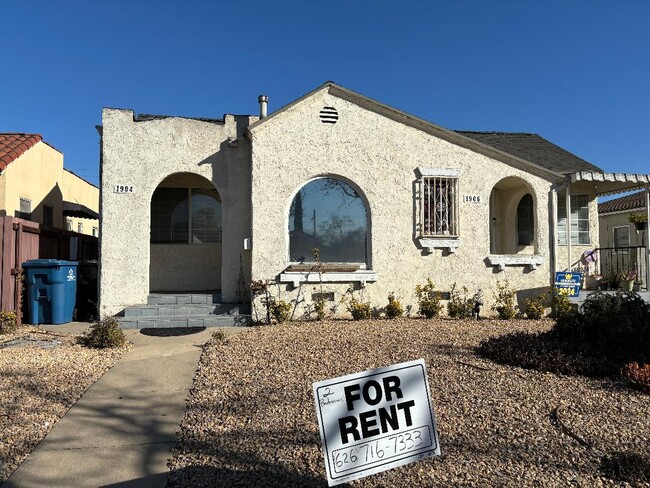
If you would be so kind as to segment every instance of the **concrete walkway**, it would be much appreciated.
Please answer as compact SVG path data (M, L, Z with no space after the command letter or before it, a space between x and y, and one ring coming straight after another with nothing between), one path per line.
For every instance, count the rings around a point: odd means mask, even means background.
M135 345L118 362L85 393L6 482L4 486L13 488L44 487L166 487L168 469L166 463L177 440L176 435L185 410L185 400L193 379L202 346L218 328L211 328L191 335L161 336L144 335L138 330L125 331L127 338ZM47 326L57 331L78 332L85 330L89 324L74 323L63 326ZM231 333L242 329L234 328L222 328Z

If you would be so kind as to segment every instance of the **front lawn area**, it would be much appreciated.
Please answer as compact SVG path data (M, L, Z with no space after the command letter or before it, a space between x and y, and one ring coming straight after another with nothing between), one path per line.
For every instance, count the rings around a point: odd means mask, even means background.
M205 347L189 398L178 445L171 461L170 486L326 486L324 464L312 391L312 382L419 358L425 359L439 432L442 455L353 482L353 486L619 486L626 481L635 486L650 486L650 397L615 379L560 375L496 363L475 354L475 348L486 339L514 332L545 332L552 327L553 321L494 320L470 321L408 319L312 322L254 328L226 338L215 338Z

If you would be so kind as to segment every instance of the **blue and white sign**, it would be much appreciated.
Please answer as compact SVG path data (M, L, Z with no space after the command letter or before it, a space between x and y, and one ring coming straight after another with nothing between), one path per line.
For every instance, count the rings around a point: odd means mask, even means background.
M439 442L426 374L424 361L421 359L314 383L313 388L329 487L440 454Z
M582 273L578 272L556 272L554 288L560 293L569 297L578 297L580 292L582 280Z

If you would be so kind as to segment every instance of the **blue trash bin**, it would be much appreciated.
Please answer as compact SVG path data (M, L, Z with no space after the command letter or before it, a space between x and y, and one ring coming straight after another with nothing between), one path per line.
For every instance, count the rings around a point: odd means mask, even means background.
M26 275L28 303L28 324L62 324L72 321L73 313L76 301L77 263L69 261L49 259L36 259L23 263Z

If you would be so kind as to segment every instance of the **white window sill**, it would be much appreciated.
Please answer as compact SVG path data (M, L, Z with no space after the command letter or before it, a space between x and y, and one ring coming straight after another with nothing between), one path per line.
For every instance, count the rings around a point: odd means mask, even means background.
M371 270L360 270L353 272L324 272L319 274L317 271L284 272L280 274L279 279L281 283L291 283L295 288L301 283L359 283L363 288L369 282L377 282L377 273Z
M450 253L455 253L459 247L461 242L460 238L427 238L419 237L418 241L423 250L428 254L432 253L434 249L440 248L441 249L446 249Z
M488 261L491 266L497 266L499 271L504 271L506 266L528 266L529 270L534 270L543 263L543 256L538 254L532 255L490 255L487 257Z

